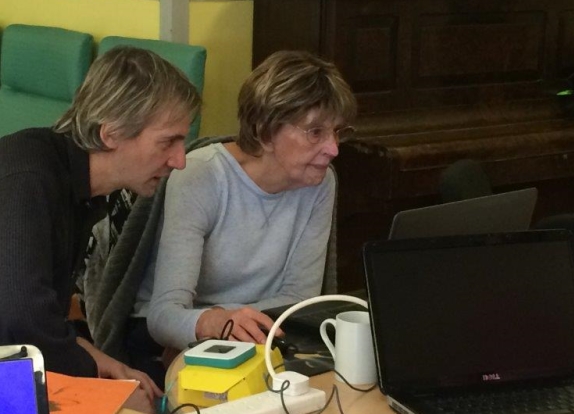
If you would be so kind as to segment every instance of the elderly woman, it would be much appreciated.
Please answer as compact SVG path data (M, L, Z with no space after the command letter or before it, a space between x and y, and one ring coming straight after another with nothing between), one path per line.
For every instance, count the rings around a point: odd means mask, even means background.
M157 256L152 258L147 275L155 274L155 282L147 316L148 330L158 343L177 349L184 349L189 342L206 337L219 337L227 321L234 320L231 339L261 343L265 341L264 329L270 329L273 321L259 310L299 301L320 294L335 196L335 178L328 165L338 153L338 143L354 131L350 124L356 113L356 100L335 66L306 52L276 52L254 70L242 87L239 97L240 132L234 142L214 144L189 153L185 170L172 173L167 186L162 230L158 231ZM139 299L144 302L150 290L149 280L140 288Z

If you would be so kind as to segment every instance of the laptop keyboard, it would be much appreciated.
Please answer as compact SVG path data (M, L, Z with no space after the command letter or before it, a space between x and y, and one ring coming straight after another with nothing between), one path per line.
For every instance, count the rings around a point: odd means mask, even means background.
M309 305L291 314L284 323L287 325L297 326L314 329L318 333L319 327L324 320L330 318L335 318L339 313L349 311L366 311L367 309L360 305L350 302L334 301L328 302L321 302ZM268 309L261 311L275 320L286 310L293 305L291 304ZM363 289L345 293L345 294L357 297L366 300L366 291Z
M574 413L574 384L568 386L522 390L516 390L503 392L499 391L460 396L445 397L426 401L426 405L433 406L433 413L455 414L506 414L515 413L519 414L530 413L542 413L551 414Z

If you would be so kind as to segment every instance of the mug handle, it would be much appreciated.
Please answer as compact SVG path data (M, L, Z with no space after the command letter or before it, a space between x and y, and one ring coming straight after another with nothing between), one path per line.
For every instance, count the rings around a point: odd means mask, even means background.
M323 321L320 326L320 334L322 339L332 355L333 361L335 361L335 347L328 336L327 332L326 331L327 325L331 324L336 330L336 320L331 318L330 318Z

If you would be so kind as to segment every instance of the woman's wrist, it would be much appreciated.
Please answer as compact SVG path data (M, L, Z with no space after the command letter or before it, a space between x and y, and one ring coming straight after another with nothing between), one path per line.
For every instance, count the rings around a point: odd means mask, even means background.
M210 337L217 337L219 333L215 333L218 329L217 317L217 313L225 312L225 309L219 306L215 306L205 310L199 317L196 323L195 334L198 340Z

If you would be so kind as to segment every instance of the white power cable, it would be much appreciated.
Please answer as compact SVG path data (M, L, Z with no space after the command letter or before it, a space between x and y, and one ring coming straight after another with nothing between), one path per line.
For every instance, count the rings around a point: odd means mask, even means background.
M305 307L316 303L330 301L342 301L354 303L368 308L368 304L365 300L352 296L335 294L333 295L325 295L307 299L300 302L290 307L279 316L272 326L268 334L265 346L264 353L266 366L269 373L273 380L273 389L280 388L283 381L290 381L289 387L283 392L287 395L301 395L308 391L309 387L309 378L303 375L293 372L286 371L278 374L274 370L271 359L271 348L273 339L276 331L285 320L293 313Z

